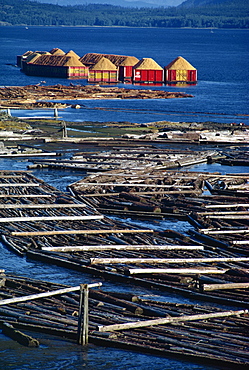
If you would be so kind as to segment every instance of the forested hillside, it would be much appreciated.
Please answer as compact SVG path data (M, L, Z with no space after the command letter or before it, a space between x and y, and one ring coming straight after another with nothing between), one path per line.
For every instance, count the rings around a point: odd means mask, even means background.
M64 6L55 5L26 0L0 0L0 25L41 25L56 26L60 25L73 26L116 26L139 27L188 27L203 28L207 27L230 28L249 28L249 8L247 0L241 0L231 1L229 6L226 0L224 3L215 3L211 5L192 7L187 7L183 6L166 8L127 8L109 5L91 4L86 5Z

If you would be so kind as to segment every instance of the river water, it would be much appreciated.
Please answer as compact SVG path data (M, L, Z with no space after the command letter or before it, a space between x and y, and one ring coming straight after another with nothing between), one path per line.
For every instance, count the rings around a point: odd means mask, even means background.
M1 75L0 80L0 86L26 85L39 83L45 79L45 84L86 84L86 80L67 80L56 78L44 78L24 75L16 66L16 55L22 54L28 50L43 50L48 51L55 47L59 47L66 52L72 49L80 56L90 52L125 55L133 55L140 59L144 57L150 57L163 67L180 55L189 61L198 71L198 82L196 86L184 86L174 87L164 86L155 88L170 91L180 91L194 95L194 98L184 99L148 100L78 101L85 106L81 110L69 109L59 112L64 120L91 121L127 121L140 123L164 120L177 121L197 122L204 121L248 123L248 103L249 99L248 80L248 63L249 57L248 30L223 30L219 29L211 31L206 29L172 29L77 27L20 27L0 27L0 41L1 45L0 58ZM20 116L27 115L51 115L51 111L43 112L26 112L22 111L15 113ZM107 108L104 112L93 108ZM132 85L118 85L133 88ZM141 88L153 88L149 85Z
M89 100L81 102L85 107L79 110L67 109L59 113L67 121L127 121L140 123L161 120L196 122L203 121L248 123L248 76L246 72L249 54L247 39L248 31L234 30L216 30L212 33L208 30L97 28L86 27L82 28L36 27L0 27L0 40L1 44L0 59L1 74L0 79L0 86L9 86L40 83L41 77L24 76L15 65L17 54L21 54L28 50L49 50L56 46L66 51L72 49L81 56L88 52L98 52L137 56L138 58L151 57L164 66L180 54L198 69L199 79L197 86L181 87L162 86L157 88L172 91L181 91L193 94L194 98L153 101L99 101ZM130 369L143 370L149 367L153 370L172 369L193 370L216 369L214 367L132 352L89 345L86 349L71 342L36 334L43 344L37 349L24 348L0 333L0 370L39 370L52 369L56 370L101 369L113 370ZM0 243L0 267L10 273L72 285L101 281L89 275L26 259L13 254ZM45 169L33 171L34 175L46 181L64 192L67 185L84 177L84 173L68 171L50 171ZM162 293L163 298L159 298L159 292L132 286L104 281L102 289L111 290L130 291L137 295L142 294L152 295L157 299L163 299L174 302L190 302L186 299L170 293ZM187 169L206 171L218 171L223 173L236 172L248 172L247 168L202 164ZM191 227L185 222L167 220L159 223L150 222L148 227L174 229L184 233ZM0 169L26 170L31 161L27 160L0 159ZM51 116L51 111L18 111L11 114L19 116L46 115ZM58 79L46 78L46 84L69 84L70 81ZM84 85L84 80L72 81ZM94 108L108 108L105 112Z

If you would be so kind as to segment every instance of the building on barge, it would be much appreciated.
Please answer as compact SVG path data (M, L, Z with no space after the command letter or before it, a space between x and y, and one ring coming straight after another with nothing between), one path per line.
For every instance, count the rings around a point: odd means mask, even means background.
M52 55L49 53L44 54L36 53L30 54L26 61L22 61L22 68L25 74L29 75L42 76L58 77L65 78L88 78L88 68L80 62L79 58L74 52L69 52L68 54L60 55Z
M180 56L176 58L164 68L165 70L165 82L183 82L196 83L197 81L197 69L190 64L187 60Z
M151 58L142 58L133 68L133 81L134 83L139 82L139 83L148 82L154 83L159 82L163 82L164 80L164 71L162 67L158 64Z
M190 64L187 60L180 56L163 68L151 58L143 58L140 60L134 56L127 56L110 54L92 53L88 53L81 57L72 50L66 53L62 50L58 48L52 48L49 52L43 51L28 51L21 55L17 56L17 65L28 75L68 78L84 78L91 82L127 82L143 84L184 83L190 83L192 84L197 82L197 69Z
M96 64L89 68L88 81L89 82L93 83L98 82L118 82L118 68L108 59L104 57L102 57Z
M109 60L117 67L118 71L118 80L120 81L124 81L131 82L132 80L133 70L133 66L139 62L139 59L134 56L125 56L110 54L86 53L80 60L82 63L90 68L97 64L103 57Z

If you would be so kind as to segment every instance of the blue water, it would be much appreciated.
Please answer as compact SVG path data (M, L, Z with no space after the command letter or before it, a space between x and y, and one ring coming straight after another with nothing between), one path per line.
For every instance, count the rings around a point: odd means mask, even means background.
M156 88L171 91L181 91L195 95L192 99L103 101L89 100L79 102L85 106L79 110L67 109L59 112L64 119L70 121L127 121L139 123L164 120L193 122L206 121L248 123L248 59L249 55L248 44L248 31L236 30L214 30L213 34L208 30L174 29L148 29L84 27L80 28L50 27L0 27L0 86L9 86L35 84L41 81L41 77L25 76L16 66L16 55L21 54L28 50L49 50L57 46L65 51L72 49L81 56L88 52L94 52L133 55L139 58L151 57L163 67L180 54L198 69L198 82L197 86L181 87L171 87L165 86ZM170 369L194 370L215 369L211 367L149 355L92 346L83 348L67 341L37 334L43 345L38 349L31 349L20 346L0 333L0 370L29 370L46 369L61 370L86 369L115 370L128 369L143 370L149 367L153 370ZM73 285L102 280L92 276L35 261L28 260L12 254L0 243L0 267L11 273ZM65 192L67 185L83 177L84 173L65 171L36 170L33 174ZM131 291L135 294L151 294L156 297L160 292L108 282L103 282L103 288L109 290L115 289ZM210 165L205 164L192 167L194 171L246 172L246 168L225 167L216 164ZM26 160L0 159L0 169L25 170L30 162ZM184 232L189 226L184 223L168 220L154 226L156 228L176 229ZM51 111L19 111L11 114L21 116L43 115L52 116ZM46 78L46 84L68 84L73 81L51 78ZM164 293L164 299L174 302L187 300L173 294ZM106 111L96 110L96 107L110 109ZM85 84L84 79L72 82ZM134 88L130 84L124 86ZM153 222L148 225L153 227Z
M170 91L180 91L192 94L195 98L187 99L148 100L103 101L90 100L78 102L84 105L84 109L76 110L68 109L59 112L63 119L82 121L88 120L101 122L108 121L152 122L162 120L196 122L204 121L248 123L248 103L249 99L248 80L248 61L249 55L248 30L216 30L212 33L206 29L148 29L85 27L28 27L0 27L0 40L1 44L0 59L1 76L0 81L0 86L35 84L41 82L44 78L24 75L16 66L16 55L21 54L28 50L50 50L54 47L58 47L65 51L74 50L80 57L89 52L110 53L124 55L133 55L140 59L144 57L150 57L163 67L180 55L187 59L198 71L198 82L197 86L179 87L162 86L154 88ZM52 78L46 78L46 84L68 84L72 81L68 80ZM96 107L116 108L120 110L102 112L94 109ZM86 84L86 80L73 80L74 83ZM15 114L21 116L28 113L22 111ZM132 88L132 85L118 85ZM31 112L30 114L39 114L39 112ZM45 113L51 116L51 112Z

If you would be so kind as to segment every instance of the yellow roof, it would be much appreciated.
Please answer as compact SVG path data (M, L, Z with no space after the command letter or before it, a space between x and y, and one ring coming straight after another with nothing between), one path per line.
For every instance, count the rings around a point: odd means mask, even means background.
M54 49L50 50L50 54L55 55L65 55L65 52L62 50L58 48L52 48Z
M187 60L180 56L179 56L176 58L170 63L165 67L165 69L172 70L196 70L196 68L191 65Z
M108 59L104 57L102 57L92 68L91 66L91 70L117 70L117 67Z
M36 60L41 56L41 54L37 52L33 52L32 54L28 55L28 56L25 60L25 62L30 63L32 63Z
M143 58L135 65L134 66L135 69L148 70L162 70L164 69L151 58Z
M78 59L80 59L80 56L76 54L73 50L71 50L64 55L69 56L76 57Z
M133 56L127 56L120 65L121 66L133 66L139 62L138 58L137 58Z
M33 61L32 59L32 63L37 65L50 66L60 66L75 67L79 66L82 67L84 66L77 58L72 56L58 55L47 55L43 54L45 55L41 55L36 59Z

